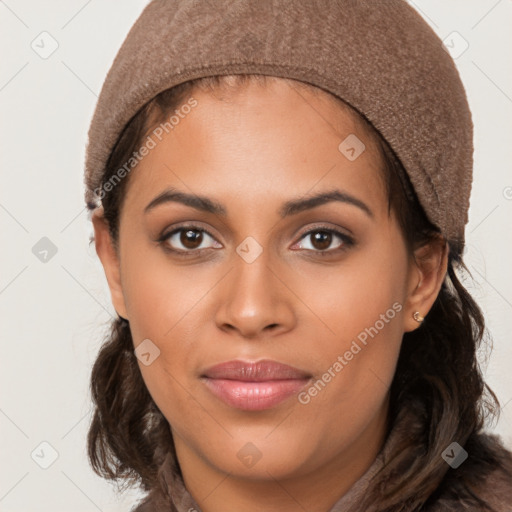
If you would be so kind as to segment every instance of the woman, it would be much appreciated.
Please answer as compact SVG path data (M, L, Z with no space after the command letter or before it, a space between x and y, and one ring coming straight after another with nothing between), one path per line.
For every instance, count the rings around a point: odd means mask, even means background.
M485 416L498 410L497 400L483 381L475 354L485 329L482 314L459 280L472 174L472 124L464 90L454 66L437 37L406 2L201 2L151 1L128 35L106 79L91 127L86 166L86 202L92 213L96 245L119 317L92 370L92 392L96 408L89 434L89 456L94 469L103 477L140 483L149 496L135 510L219 511L294 510L322 511L511 510L512 456L495 436L482 432Z

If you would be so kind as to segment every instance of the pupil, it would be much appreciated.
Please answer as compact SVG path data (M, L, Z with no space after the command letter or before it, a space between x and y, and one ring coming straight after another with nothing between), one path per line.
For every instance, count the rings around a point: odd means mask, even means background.
M180 241L185 247L193 249L198 247L201 243L202 239L202 233L194 230L188 230L186 231L182 231L180 238Z
M313 240L313 244L315 248L320 249L325 249L329 247L331 243L331 237L332 237L331 233L330 233L323 231L319 231L314 233Z

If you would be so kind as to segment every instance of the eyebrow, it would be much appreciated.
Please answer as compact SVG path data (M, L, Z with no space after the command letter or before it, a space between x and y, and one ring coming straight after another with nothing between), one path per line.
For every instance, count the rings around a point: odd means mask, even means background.
M328 191L322 192L306 197L290 200L285 202L278 211L281 218L288 217L303 211L311 209L330 202L340 202L354 206L360 209L370 218L374 218L373 212L363 201L345 192L335 189ZM225 217L227 216L227 211L225 207L219 203L205 196L185 193L169 187L157 196L145 207L144 212L146 214L158 206L170 202L176 202L193 208L197 210Z

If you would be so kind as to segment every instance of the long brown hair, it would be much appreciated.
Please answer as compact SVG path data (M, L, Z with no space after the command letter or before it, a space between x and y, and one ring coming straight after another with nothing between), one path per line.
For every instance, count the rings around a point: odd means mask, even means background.
M483 313L458 279L468 271L462 260L462 246L459 241L450 240L447 274L436 301L421 327L404 335L396 372L390 390L390 426L401 420L405 427L390 458L374 480L367 496L367 506L378 503L376 510L392 512L418 510L448 488L467 503L493 510L481 498L486 474L497 467L512 474L509 461L503 456L504 450L496 437L480 435L487 420L496 419L499 409L498 399L484 382L477 358L477 350L487 342ZM95 409L88 436L88 455L93 469L102 477L130 485L137 482L146 492L158 485L157 471L166 453L173 453L178 473L179 469L168 423L153 401L144 383L138 366L128 321L118 318L112 324L92 369L91 391ZM131 157L151 129L171 112L197 87L213 90L253 80L263 84L269 78L262 75L236 75L228 77L209 77L189 81L161 93L139 111L126 126L107 163L102 184L106 183ZM399 160L377 130L358 114L359 120L378 145L385 163L384 173L390 210L396 214L410 252L421 245L439 240L439 231L427 219L416 197ZM118 248L119 218L129 175L103 197L102 204L114 245ZM454 473L440 455L454 440L472 455L464 464L464 470ZM349 106L338 100L341 107L353 111ZM294 86L311 87L291 80ZM471 472L470 468L477 463L478 471Z

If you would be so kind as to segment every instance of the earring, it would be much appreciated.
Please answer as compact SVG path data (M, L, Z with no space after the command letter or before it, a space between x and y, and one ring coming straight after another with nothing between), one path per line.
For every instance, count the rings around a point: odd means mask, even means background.
M423 322L424 318L425 317L422 317L418 311L415 311L413 315L413 318L419 323Z

